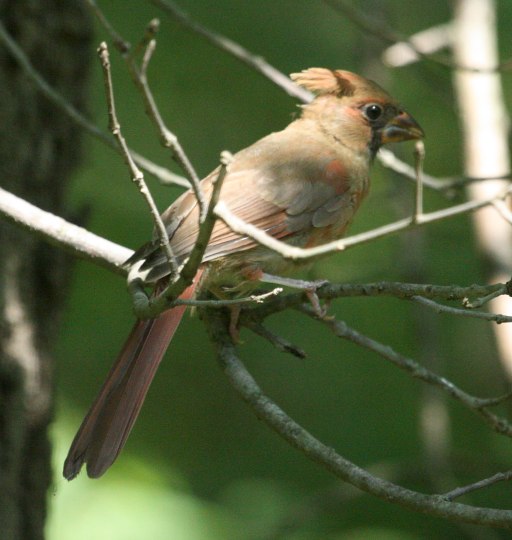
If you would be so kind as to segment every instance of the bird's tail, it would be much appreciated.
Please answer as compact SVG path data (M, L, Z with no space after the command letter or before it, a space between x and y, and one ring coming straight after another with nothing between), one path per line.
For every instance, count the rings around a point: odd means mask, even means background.
M77 476L83 464L87 463L87 475L92 478L100 477L113 463L122 449L138 415L150 385L165 352L186 310L186 306L177 306L154 319L140 320L136 322L120 353L99 393L82 423L72 443L64 464L63 475L69 480ZM193 295L198 280L196 275L194 282L181 294L180 299L190 299Z

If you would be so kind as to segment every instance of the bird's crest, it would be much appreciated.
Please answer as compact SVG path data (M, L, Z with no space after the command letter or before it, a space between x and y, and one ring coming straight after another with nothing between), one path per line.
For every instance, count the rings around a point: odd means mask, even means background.
M332 70L325 68L310 68L298 73L294 73L290 75L291 79L299 85L312 92L317 95L333 94L339 96L350 96L354 94L357 83L360 77L348 71L340 70Z

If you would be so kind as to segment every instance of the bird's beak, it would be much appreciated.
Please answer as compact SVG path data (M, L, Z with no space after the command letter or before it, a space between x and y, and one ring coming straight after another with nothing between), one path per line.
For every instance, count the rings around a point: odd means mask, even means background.
M383 144L423 138L425 134L423 130L410 114L404 111L401 111L385 125L381 132L381 143Z

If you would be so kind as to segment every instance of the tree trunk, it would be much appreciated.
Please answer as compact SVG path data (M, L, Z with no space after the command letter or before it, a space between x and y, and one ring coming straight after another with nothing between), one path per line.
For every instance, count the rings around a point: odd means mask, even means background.
M51 482L51 450L48 437L48 426L52 415L53 401L51 348L59 323L72 262L62 253L23 231L3 222L0 226L0 520L2 540L43 538L46 512L46 493ZM60 111L39 93L26 74L4 48L0 48L0 118L2 133L0 140L0 177L3 186L46 210L65 216L65 193L68 180L78 161L81 135L78 128ZM82 3L63 0L0 0L0 16L3 23L39 73L77 108L83 109L90 56L90 23Z

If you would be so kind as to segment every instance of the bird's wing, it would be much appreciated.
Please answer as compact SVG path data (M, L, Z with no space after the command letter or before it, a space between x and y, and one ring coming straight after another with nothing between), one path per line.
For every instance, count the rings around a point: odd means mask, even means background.
M309 145L301 144L308 149L300 155L290 155L289 148L294 148L293 141L279 137L284 131L267 137L236 155L222 186L220 198L234 215L266 232L275 238L284 240L301 235L307 243L308 232L350 221L355 203L347 171L338 156L312 138ZM199 213L197 201L193 193L188 191L175 201L162 216L168 232L172 249L178 260L184 261L194 246L199 230ZM251 238L234 233L223 221L217 220L202 260L209 261L237 252L253 248L257 245ZM141 269L150 271L145 279L155 281L168 274L168 266L162 253L154 243L139 250L132 260L145 259ZM213 181L218 176L218 168L200 183L206 200L211 196Z

